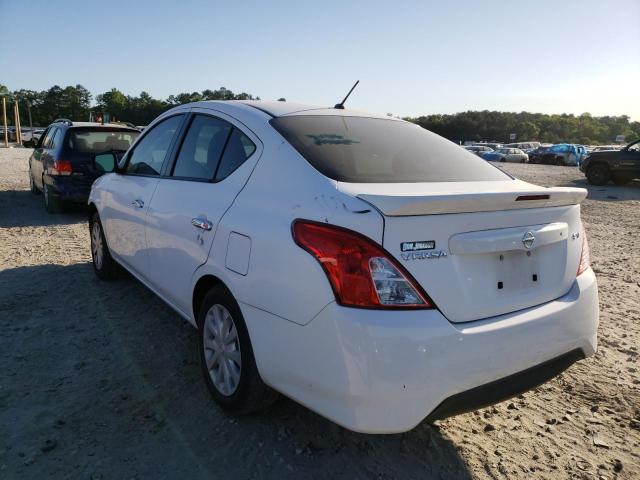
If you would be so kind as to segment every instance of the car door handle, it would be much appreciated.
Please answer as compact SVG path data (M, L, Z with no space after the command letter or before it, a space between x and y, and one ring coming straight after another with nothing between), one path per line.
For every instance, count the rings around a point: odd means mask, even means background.
M208 231L212 230L212 223L205 219L199 218L193 218L191 222L194 227L202 229L206 231Z
M131 205L138 208L143 208L144 206L144 201L140 200L141 199L137 199L133 201L132 201Z

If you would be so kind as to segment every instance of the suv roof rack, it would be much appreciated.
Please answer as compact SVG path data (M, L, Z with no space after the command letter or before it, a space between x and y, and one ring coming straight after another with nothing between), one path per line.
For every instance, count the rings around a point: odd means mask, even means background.
M55 119L52 123L64 123L70 126L74 125L72 124L74 123L70 120L65 118L57 118L59 119Z

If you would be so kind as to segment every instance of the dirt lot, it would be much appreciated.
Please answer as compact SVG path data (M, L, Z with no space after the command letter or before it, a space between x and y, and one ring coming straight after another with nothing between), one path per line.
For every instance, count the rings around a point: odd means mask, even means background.
M128 276L112 284L97 281L90 266L89 239L84 210L51 216L44 212L41 198L28 192L27 167L28 149L0 150L0 478L304 478L531 478L640 479L640 253L637 246L640 229L640 184L591 188L583 207L601 299L600 350L596 356L573 366L570 370L539 389L492 408L439 422L435 427L424 424L403 435L370 436L348 432L285 398L265 415L237 419L223 413L210 399L197 367L196 331L140 284ZM545 185L588 186L576 168L512 164L503 168L520 178Z

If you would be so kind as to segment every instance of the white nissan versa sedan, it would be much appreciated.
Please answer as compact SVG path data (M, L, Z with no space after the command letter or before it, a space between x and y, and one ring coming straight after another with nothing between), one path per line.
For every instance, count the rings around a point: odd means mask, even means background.
M598 293L579 209L587 191L576 188L542 188L513 178L464 149L416 125L396 119L332 108L319 108L280 102L235 101L194 103L177 107L155 119L119 161L111 154L96 155L94 165L108 173L94 182L89 201L93 265L99 278L112 278L119 263L199 329L199 350L206 384L219 405L238 412L251 412L269 405L280 392L350 430L373 433L407 432L425 419L433 420L480 408L534 387L595 352L598 317Z

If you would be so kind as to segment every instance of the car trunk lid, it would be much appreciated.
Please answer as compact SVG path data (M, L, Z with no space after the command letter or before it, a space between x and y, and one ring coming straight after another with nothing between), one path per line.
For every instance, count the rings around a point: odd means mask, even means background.
M574 188L542 188L516 180L499 182L461 182L410 184L338 184L339 189L357 196L378 209L385 217L383 243L384 248L399 261L421 285L445 316L452 322L465 322L504 314L537 305L557 298L569 291L575 279L581 251L579 204L586 196L586 190Z

